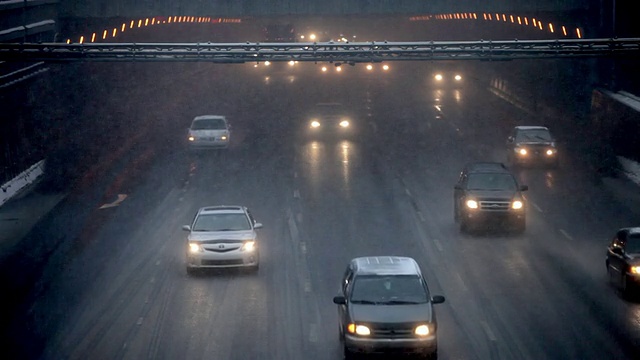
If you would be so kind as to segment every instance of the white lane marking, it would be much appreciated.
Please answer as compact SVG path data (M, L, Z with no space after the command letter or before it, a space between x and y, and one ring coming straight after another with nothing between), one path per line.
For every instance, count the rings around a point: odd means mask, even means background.
M487 323L483 321L481 321L481 324L490 340L492 341L496 341L497 339L494 334L493 332Z
M302 254L306 254L307 252L306 243L304 242L300 242L300 249Z
M543 213L543 211L537 204L533 203L532 204L532 205L538 212Z
M467 291L467 289L466 285L464 281L458 272L457 274L456 272L456 277L463 291Z
M425 218L421 212L419 211L417 211L418 217L420 218L421 222L425 222Z
M565 230L561 229L559 230L562 235L566 238L570 240L574 240L573 239Z
M311 283L309 279L305 279L304 286L304 290L305 292L310 293L311 291Z
M300 198L300 194L299 189L298 191L297 189L293 191L293 197L296 198Z
M409 196L411 197L412 196L411 193L408 188L405 188L405 193Z
M443 251L443 248L440 242L436 239L432 239L437 249L441 252Z
M317 325L313 323L312 322L309 326L309 341L313 343L316 343L318 340L318 332Z
M294 171L294 178L297 178L298 176L297 170L295 173Z
M110 203L105 204L98 208L101 209L102 209L114 207L118 206L119 204L127 198L127 195L125 194L118 194L116 200Z
M303 217L302 213L298 213L296 216L296 220L300 223L303 221Z
M143 321L143 317L140 317L137 321L137 325L142 325Z

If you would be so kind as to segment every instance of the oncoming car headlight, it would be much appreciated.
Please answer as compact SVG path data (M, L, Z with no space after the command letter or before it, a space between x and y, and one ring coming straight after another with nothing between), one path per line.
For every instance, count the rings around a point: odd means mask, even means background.
M529 153L528 152L525 148L517 148L515 151L520 155L525 156Z
M545 153L546 153L546 155L550 156L554 155L557 151L554 149L547 149Z
M245 251L250 252L255 250L256 246L255 241L251 240L247 241L245 241L241 249L243 251Z
M195 137L193 136L189 136L188 139L190 141L195 141Z
M512 209L518 210L523 208L523 202L519 200L516 200L512 202Z
M477 209L478 207L478 202L475 200L467 200L466 202L466 206L471 209Z
M195 253L203 251L201 245L197 243L189 243L189 252L191 253Z
M442 74L436 74L434 77L435 80L438 81L442 81L443 79L443 78Z
M635 275L640 275L640 266L636 265L630 267L630 273L634 274Z
M321 125L319 121L315 120L314 119L311 123L311 127L314 128L320 127L320 125Z
M343 120L338 124L341 125L339 126L344 128L349 127L350 124L348 120Z
M458 74L457 73L454 77L455 81L460 81L462 80L462 76Z
M414 329L414 334L420 336L426 336L430 334L430 330L428 326L428 325L423 324L418 326Z
M367 336L371 334L370 330L367 326L354 324L355 323L350 323L347 327L347 331L352 334L358 334L356 335Z

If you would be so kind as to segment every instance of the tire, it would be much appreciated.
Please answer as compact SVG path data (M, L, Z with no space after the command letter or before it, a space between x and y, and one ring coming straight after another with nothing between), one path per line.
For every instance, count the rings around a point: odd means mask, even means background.
M186 270L188 276L192 276L196 274L197 273L197 269L190 267L188 267L187 265Z
M356 354L352 352L345 346L343 348L343 358L346 360L353 360L357 358L357 354Z
M526 230L526 219L524 219L522 220L517 222L516 227L516 232L519 234L521 234L525 232Z
M460 232L465 233L469 233L470 231L469 225L467 220L463 219L461 219L460 222Z
M457 206L454 205L454 221L455 223L459 223L460 219L459 212Z

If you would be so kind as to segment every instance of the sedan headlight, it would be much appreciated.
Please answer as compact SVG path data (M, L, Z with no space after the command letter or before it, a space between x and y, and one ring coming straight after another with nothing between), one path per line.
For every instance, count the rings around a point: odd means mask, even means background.
M313 120L311 123L311 127L315 128L320 127L320 122L316 120Z
M423 324L418 326L414 329L414 334L420 336L426 336L430 334L430 330L428 326Z
M516 200L512 202L512 209L518 210L523 208L523 202L519 200Z
M243 251L245 251L250 252L255 250L256 248L256 246L255 241L245 241L241 249Z
M546 155L550 156L554 155L557 151L556 149L550 148L552 149L547 149L546 151Z
M201 245L197 243L189 243L189 252L192 253L196 253L201 252L203 251Z
M630 267L630 273L634 274L635 275L640 275L640 267L639 265L635 265Z
M477 209L478 207L478 202L475 200L467 200L466 202L466 206L471 209Z
M222 135L221 138L221 140L225 141L229 138L225 135Z
M195 137L193 136L189 136L188 139L190 141L195 141Z
M341 125L339 126L344 128L349 127L350 124L348 120L343 120L338 124Z
M354 324L355 323L352 323L347 326L347 331L350 333L359 335L363 336L367 336L371 334L370 330L367 326Z
M528 153L528 151L524 148L516 148L515 150L519 155L526 156Z

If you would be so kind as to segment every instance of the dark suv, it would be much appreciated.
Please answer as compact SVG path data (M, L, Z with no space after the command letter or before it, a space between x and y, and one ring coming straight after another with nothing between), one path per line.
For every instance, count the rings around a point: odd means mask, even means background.
M526 200L521 192L528 190L528 186L519 184L514 176L502 163L492 162L478 162L468 164L462 171L454 188L454 215L455 221L460 223L461 232L467 232L481 224L494 223L514 229L518 232L523 232L526 228Z
M387 256L372 256L352 259L343 276L340 288L340 295L334 297L333 302L338 305L340 339L344 348L344 358L350 358L356 353L420 353L432 359L437 359L437 325L435 313L432 305L444 302L444 296L431 296L426 282L416 261L409 257Z
M547 127L541 126L515 126L511 132L507 140L507 157L510 164L517 165L525 165L542 164L557 167L559 163L556 141Z

